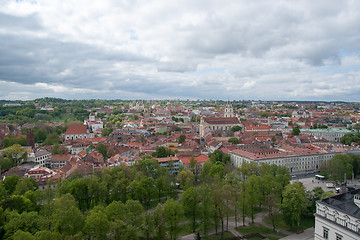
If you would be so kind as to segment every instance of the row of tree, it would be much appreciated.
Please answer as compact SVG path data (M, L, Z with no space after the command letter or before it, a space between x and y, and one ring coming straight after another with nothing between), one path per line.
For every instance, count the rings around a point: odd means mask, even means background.
M298 226L302 215L314 213L315 201L327 195L320 189L306 192L301 183L289 184L291 179L287 168L274 165L245 164L237 170L228 163L228 155L218 151L210 155L210 160L204 164L201 174L198 175L199 164L193 158L190 170L183 170L175 177L166 169L161 167L157 161L149 157L144 158L131 167L116 167L97 172L93 176L81 177L76 173L72 178L58 181L55 185L49 184L45 191L36 190L36 183L30 178L21 179L16 176L7 177L0 185L0 238L9 239L134 239L176 239L180 233L200 231L206 237L209 233L210 229L214 228L222 234L227 229L230 216L234 216L237 225L241 223L245 225L247 219L253 222L258 211L265 208L275 230L278 218L283 217L290 226ZM179 200L178 195L177 182L183 191Z

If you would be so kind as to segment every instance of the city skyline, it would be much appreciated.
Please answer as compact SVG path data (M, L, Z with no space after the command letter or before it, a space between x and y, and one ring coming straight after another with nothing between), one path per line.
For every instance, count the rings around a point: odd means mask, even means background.
M360 30L358 26L360 22L360 2L354 1L331 2L327 1L301 1L297 2L281 1L267 2L241 1L228 1L225 5L219 1L133 1L118 3L110 1L95 1L90 4L84 1L15 1L1 0L0 13L0 85L0 99L13 100L28 100L45 97L76 99L208 99L218 100L247 99L277 101L337 101L360 102Z

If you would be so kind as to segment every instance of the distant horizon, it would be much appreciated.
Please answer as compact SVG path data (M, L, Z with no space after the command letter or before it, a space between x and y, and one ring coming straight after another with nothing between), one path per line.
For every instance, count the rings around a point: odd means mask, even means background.
M360 103L360 101L358 102L345 101L339 100L340 101L311 100L274 100L252 99L119 99L116 98L112 99L90 98L88 99L73 99L53 97L39 97L41 98L37 98L25 100L17 99L18 100L0 99L0 101L12 102L21 101L21 102L34 101L38 99L47 99L45 98L54 99L59 99L69 101L85 101L94 100L115 101L182 101L187 102L185 101L198 102L206 101L208 102L212 101L233 102L246 102L250 101L255 102L259 101L266 102L282 102L289 103L294 102L299 103L303 102L304 103Z

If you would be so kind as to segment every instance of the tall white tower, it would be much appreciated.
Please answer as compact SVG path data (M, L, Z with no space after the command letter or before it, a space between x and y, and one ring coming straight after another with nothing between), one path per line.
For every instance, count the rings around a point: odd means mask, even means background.
M230 103L228 101L227 104L225 106L224 113L224 117L234 117L234 114L233 109Z

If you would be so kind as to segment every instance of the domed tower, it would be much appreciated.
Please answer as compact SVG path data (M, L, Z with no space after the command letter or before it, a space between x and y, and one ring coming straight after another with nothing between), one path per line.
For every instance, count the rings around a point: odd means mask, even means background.
M224 113L224 117L234 117L234 112L232 107L230 103L228 101L227 104L225 106Z

